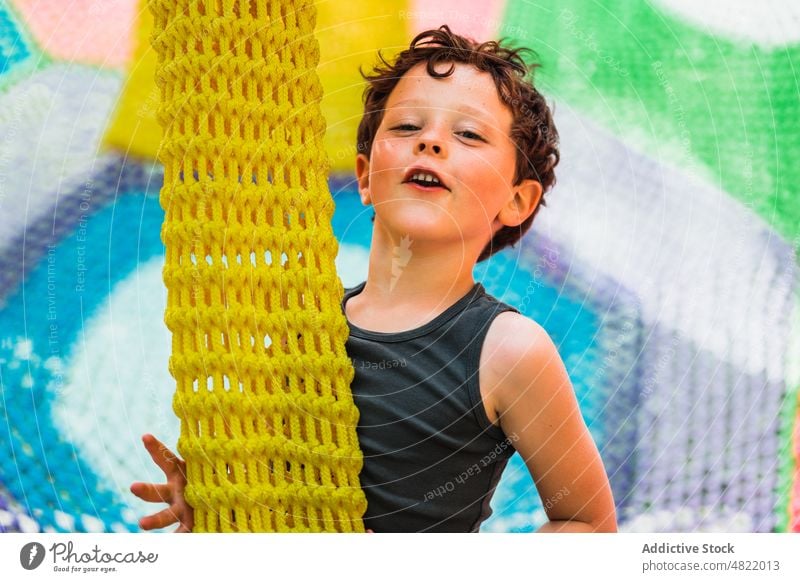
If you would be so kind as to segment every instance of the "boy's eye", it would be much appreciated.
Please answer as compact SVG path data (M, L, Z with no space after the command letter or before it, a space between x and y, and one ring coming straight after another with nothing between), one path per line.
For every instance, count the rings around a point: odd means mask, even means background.
M465 138L473 140L479 140L483 141L483 138L479 135L469 130L465 130L457 133L460 135L463 135ZM392 128L396 130L407 131L412 131L417 130L420 128L412 124L402 124Z
M479 135L471 131L466 130L459 133L461 133L465 137L469 139L474 139L483 140L483 138Z

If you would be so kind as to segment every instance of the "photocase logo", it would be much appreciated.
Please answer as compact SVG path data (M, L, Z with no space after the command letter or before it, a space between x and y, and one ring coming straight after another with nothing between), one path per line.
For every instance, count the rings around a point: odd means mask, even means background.
M45 557L45 549L42 544L35 542L31 542L24 545L20 552L20 562L23 568L27 570L33 570L40 566Z
M410 249L412 242L409 236L405 235L401 240L401 246L393 248L393 255L391 268L392 276L390 283L390 291L393 289L403 270L410 260L412 253Z

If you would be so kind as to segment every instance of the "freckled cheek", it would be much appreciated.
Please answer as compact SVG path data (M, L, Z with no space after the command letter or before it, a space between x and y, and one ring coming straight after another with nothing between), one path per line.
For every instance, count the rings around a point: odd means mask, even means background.
M482 194L486 191L497 187L496 179L495 175L497 170L483 161L473 160L468 162L459 164L458 169L458 180L462 188L466 189L469 195L477 198L481 198Z
M460 165L467 170L463 177L466 182L468 179L475 189L483 193L490 192L494 192L498 194L509 191L508 177L509 179L513 172L513 168L504 163L504 160L486 158L479 156L473 156L466 162Z
M378 165L383 169L390 169L399 165L398 155L400 150L400 147L397 140L382 139L374 142L372 152L373 164Z
M496 160L491 159L476 153L470 152L463 153L457 161L459 167L465 169L465 175L468 176L473 180L478 179L484 181L488 179L491 180L498 170L496 164Z
M373 186L372 196L374 201L381 201L388 192L391 187L397 183L405 166L398 154L398 146L390 140L383 139L374 141L371 152L370 167L370 179Z

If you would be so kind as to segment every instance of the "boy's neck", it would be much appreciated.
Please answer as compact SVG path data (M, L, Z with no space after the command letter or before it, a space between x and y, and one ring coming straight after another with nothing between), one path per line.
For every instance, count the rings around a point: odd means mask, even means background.
M441 307L441 311L468 293L475 284L473 273L477 252L471 251L465 243L449 247L426 245L421 241L401 237L393 241L386 231L376 225L372 240L367 281L360 299L373 306L396 312L404 307L428 311Z

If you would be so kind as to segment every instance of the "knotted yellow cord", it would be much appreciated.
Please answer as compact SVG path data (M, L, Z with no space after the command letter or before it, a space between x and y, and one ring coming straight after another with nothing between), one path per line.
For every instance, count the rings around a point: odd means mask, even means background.
M333 263L339 246L330 225L334 205L327 186L328 161L322 144L326 124L318 107L323 92L315 70L319 57L312 0L150 0L155 22L152 42L159 56L157 79L162 97L158 115L165 134L159 154L166 170L160 201L166 215L161 235L167 251L163 277L169 293L165 321L173 336L170 370L177 382L173 406L182 423L178 449L186 461L188 476L187 501L195 508L195 531L364 531L362 517L367 504L357 478L363 462L355 431L358 415L349 387L354 373L344 347L349 329L339 306L344 292Z

